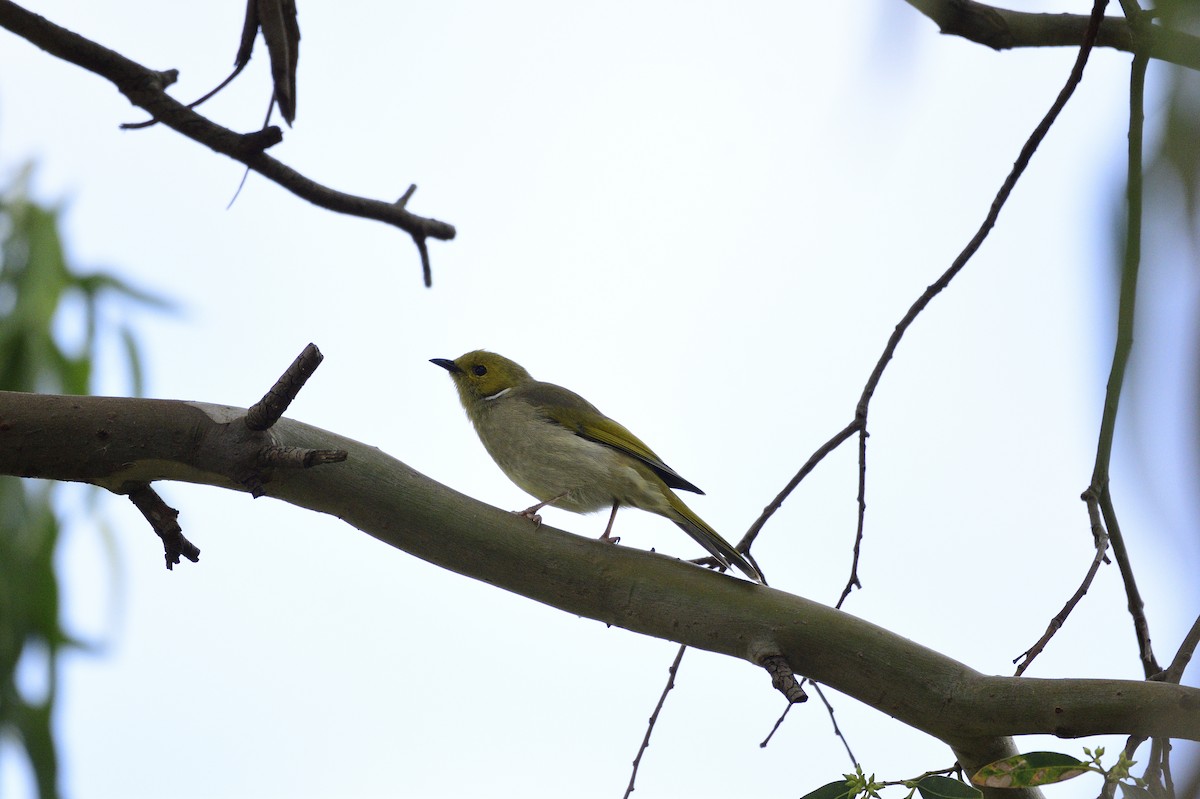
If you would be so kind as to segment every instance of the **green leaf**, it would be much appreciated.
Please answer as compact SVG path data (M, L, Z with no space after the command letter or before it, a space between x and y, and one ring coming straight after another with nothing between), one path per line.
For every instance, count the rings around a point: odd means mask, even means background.
M939 775L931 775L923 778L915 784L923 799L981 799L982 793L978 789L959 780Z
M981 768L972 778L971 782L982 787L1005 788L1025 788L1061 782L1083 774L1088 770L1085 763L1069 755L1052 752L1031 752L996 761Z
M149 291L137 287L109 273L98 272L73 276L75 285L90 296L97 296L103 291L109 291L152 309L169 312L177 311L177 305L174 301Z
M141 392L142 369L136 341L121 306L170 307L164 300L103 272L81 273L69 260L60 231L60 210L42 206L27 199L28 169L9 187L0 186L0 390L82 394L92 391L96 356L115 330L120 336L137 394ZM65 650L90 646L65 630L60 619L61 590L53 567L62 527L49 484L0 477L0 740L13 741L24 750L40 797L57 797L59 769L52 720L56 700L58 659ZM20 663L45 671L44 692L26 697L15 678ZM117 571L111 534L105 534L114 575Z
M805 795L802 799L851 799L855 795L847 780L843 779L837 781L831 782Z

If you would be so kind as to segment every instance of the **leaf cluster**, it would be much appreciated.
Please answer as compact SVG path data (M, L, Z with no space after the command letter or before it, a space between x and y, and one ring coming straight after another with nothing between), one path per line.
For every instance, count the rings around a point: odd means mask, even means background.
M1085 761L1064 753L1039 751L1015 755L992 762L978 769L969 782L947 776L958 767L936 772L929 772L913 779L888 782L877 781L875 775L866 776L860 765L856 765L856 773L843 775L844 779L828 783L805 795L802 799L881 799L880 790L892 786L902 786L909 789L904 799L912 799L918 792L922 799L983 799L982 788L1018 789L1039 787L1062 782L1089 773L1099 774L1107 785L1120 786L1128 799L1149 799L1154 795L1145 780L1132 776L1131 769L1136 763L1121 751L1116 763L1106 768L1100 760L1105 753L1103 746L1094 750L1084 747Z
M141 393L141 359L132 329L124 320L109 326L102 311L121 301L166 308L166 302L132 287L105 271L82 272L69 264L61 238L61 210L38 205L27 197L31 171L26 167L0 196L0 389L27 392L82 394L90 392L99 343L114 332L122 345L135 391ZM12 737L25 750L41 797L57 796L57 759L52 731L59 656L66 648L90 648L65 630L60 615L60 587L53 562L64 524L54 505L55 484L4 476L0 481L0 737ZM73 344L64 343L68 324L83 328Z

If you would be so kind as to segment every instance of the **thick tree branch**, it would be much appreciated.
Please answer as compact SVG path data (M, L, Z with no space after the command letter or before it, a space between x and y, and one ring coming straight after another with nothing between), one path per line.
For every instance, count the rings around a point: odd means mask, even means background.
M1076 47L1083 41L1089 18L1085 15L1019 12L991 6L971 0L905 0L912 6L935 22L944 34L955 35L997 50L1014 48L1063 46ZM1137 32L1126 19L1106 16L1099 30L1095 45L1133 53L1141 49L1151 58L1200 71L1200 38L1152 24L1142 26Z
M268 155L263 150L282 138L277 127L242 135L219 125L165 93L169 73L156 72L6 0L0 0L0 25L56 57L108 79L134 104L177 132L241 163L298 196L322 208L390 224L408 233L417 245L425 268L427 260L426 239L451 240L457 234L453 226L440 221L415 215L408 211L406 202L387 202L352 195L329 188L310 179ZM426 285L430 282L426 267Z
M949 744L971 770L1013 748L1008 736L1038 733L1075 737L1109 733L1200 739L1200 690L1161 682L1087 679L1039 679L989 676L860 619L797 596L716 573L664 555L604 543L531 523L452 491L372 447L284 418L267 431L250 431L242 421L244 409L179 401L36 395L0 391L0 474L89 482L118 491L140 481L181 480L245 491L239 477L265 444L348 451L347 462L315 470L278 470L262 475L265 495L335 516L382 541L429 562L563 610L640 633L747 660L757 668L768 656L780 656L794 671L847 694Z

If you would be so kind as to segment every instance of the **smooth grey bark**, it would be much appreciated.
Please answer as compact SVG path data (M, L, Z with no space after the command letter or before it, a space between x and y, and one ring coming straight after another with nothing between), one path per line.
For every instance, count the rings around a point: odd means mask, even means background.
M1161 682L1093 679L1043 679L989 676L866 621L798 596L713 572L687 562L633 548L608 545L523 519L467 497L430 479L376 448L286 418L262 433L250 432L241 419L244 409L202 403L141 399L55 396L0 392L0 474L89 482L121 493L142 482L174 479L246 491L248 476L269 496L336 517L386 543L436 565L577 615L759 664L765 656L781 655L796 673L828 685L949 744L968 771L1016 751L1010 736L1042 732L1068 738L1113 733L1200 740L1200 690ZM347 461L308 469L257 470L257 454L266 445L347 450ZM203 531L187 529L187 507L179 516L186 535L202 543Z

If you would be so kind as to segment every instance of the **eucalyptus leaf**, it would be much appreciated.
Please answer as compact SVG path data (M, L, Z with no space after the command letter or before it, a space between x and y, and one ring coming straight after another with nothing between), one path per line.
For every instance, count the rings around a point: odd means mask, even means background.
M915 786L920 793L923 799L981 799L983 793L976 788L959 780L940 775L930 775L919 780Z
M849 783L844 779L828 783L805 795L801 799L851 799L855 794Z
M999 760L982 767L971 779L975 785L997 788L1024 788L1056 783L1078 776L1088 771L1085 763L1069 755L1053 752L1031 752Z

